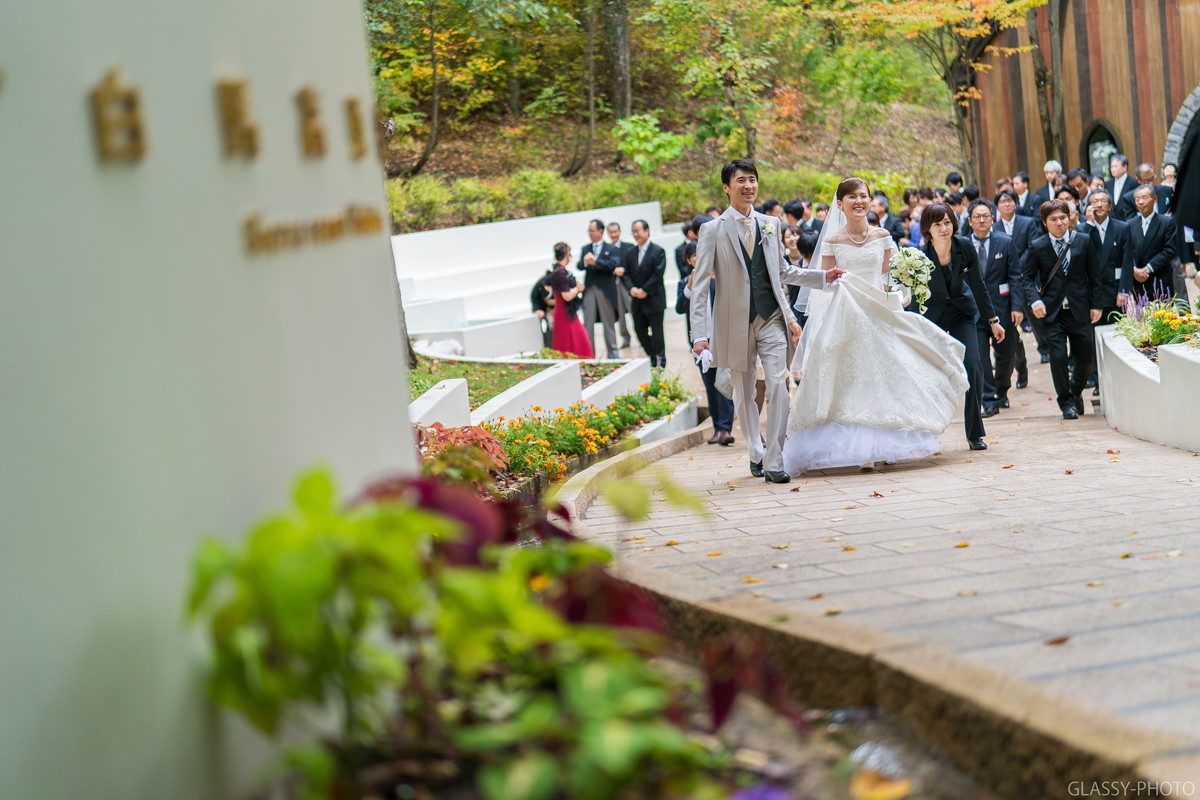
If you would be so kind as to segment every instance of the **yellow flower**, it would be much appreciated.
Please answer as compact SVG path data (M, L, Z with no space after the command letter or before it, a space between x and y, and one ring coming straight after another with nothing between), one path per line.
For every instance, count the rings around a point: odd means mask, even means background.
M531 410L535 412L539 412L543 410L541 406L539 405L535 405L531 407Z

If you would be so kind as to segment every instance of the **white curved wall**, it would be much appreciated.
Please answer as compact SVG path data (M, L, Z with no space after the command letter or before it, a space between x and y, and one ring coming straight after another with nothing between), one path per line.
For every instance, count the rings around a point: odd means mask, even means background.
M189 556L200 534L240 535L262 514L283 504L296 471L317 461L331 465L349 491L383 468L413 466L396 278L385 231L253 258L244 251L241 223L256 210L268 221L326 216L354 202L386 214L379 163L373 156L351 160L341 102L356 95L368 114L372 101L360 4L346 0L216 0L191 4L111 0L102 3L0 2L0 340L0 518L4 530L0 553L0 797L194 800L241 795L261 778L263 748L225 715L214 712L206 697L195 638L180 621ZM102 164L97 160L87 95L112 66L140 88L150 149L139 164ZM260 140L259 156L250 161L223 157L214 94L218 79L244 76ZM318 160L300 156L295 93L306 84L319 91L329 153Z
M1200 452L1200 424L1197 424L1194 398L1200 397L1200 349L1183 344L1159 347L1158 364L1151 362L1110 326L1097 329L1097 351L1099 360L1102 409L1109 425L1118 431L1152 442Z

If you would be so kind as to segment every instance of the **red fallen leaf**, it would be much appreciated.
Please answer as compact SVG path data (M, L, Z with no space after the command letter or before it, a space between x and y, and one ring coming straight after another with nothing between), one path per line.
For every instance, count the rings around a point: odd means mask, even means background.
M1014 468L1015 465L1009 464L1011 465L1005 465L1001 468L1004 469L1009 469Z
M823 593L817 593L809 596L807 599L812 600L816 600L823 599L826 595Z
M800 491L800 487L795 487L789 490L792 492L798 492Z
M1044 644L1052 646L1056 646L1064 644L1069 641L1070 637L1068 636L1062 636L1051 639L1045 641Z
M876 497L881 498L886 496L876 491L872 493L869 497L876 498Z
M1069 475L1070 475L1074 473L1074 470L1064 470L1064 473L1062 474Z

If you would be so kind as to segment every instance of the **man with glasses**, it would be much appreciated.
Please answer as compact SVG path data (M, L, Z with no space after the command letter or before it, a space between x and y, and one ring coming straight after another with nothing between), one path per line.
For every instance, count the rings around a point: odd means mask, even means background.
M991 202L981 198L972 202L968 210L968 220L972 233L964 238L977 253L981 273L993 310L1004 330L1004 340L996 341L990 324L981 319L976 322L982 375L982 417L996 416L1000 409L1009 407L1008 391L1011 385L1018 335L1016 329L1023 319L1024 297L1020 258L1010 237L993 229L995 213ZM992 349L996 352L994 368L991 359Z

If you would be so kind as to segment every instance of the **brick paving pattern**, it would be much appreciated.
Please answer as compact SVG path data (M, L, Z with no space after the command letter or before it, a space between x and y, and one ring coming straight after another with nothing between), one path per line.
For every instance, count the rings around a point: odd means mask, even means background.
M702 445L659 462L677 481L706 498L712 513L707 520L657 502L649 520L630 525L599 501L586 516L589 533L628 560L689 581L690 600L713 600L746 591L808 612L835 613L844 620L940 646L1086 705L1107 709L1145 727L1200 738L1200 455L1144 442L1110 430L1097 412L1064 422L1056 411L1047 367L1033 364L1030 388L1011 392L1012 408L987 421L989 451L968 451L959 421L942 437L943 452L928 459L863 471L854 468L817 472L783 486L750 477L744 448ZM682 326L668 328L674 368L690 380L696 371L684 363Z

